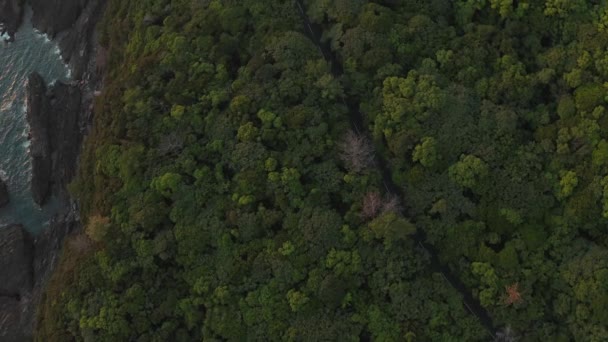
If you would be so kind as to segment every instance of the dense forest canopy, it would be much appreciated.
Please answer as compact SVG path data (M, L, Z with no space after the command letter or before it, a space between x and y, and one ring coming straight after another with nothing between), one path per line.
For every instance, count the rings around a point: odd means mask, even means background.
M80 176L70 187L81 203L84 232L70 238L39 312L37 338L41 341L220 341L265 340L312 341L485 341L493 339L531 341L608 341L608 179L608 4L604 1L566 0L346 0L264 1L110 0L99 36L109 55L105 88L96 103L95 127L82 154Z

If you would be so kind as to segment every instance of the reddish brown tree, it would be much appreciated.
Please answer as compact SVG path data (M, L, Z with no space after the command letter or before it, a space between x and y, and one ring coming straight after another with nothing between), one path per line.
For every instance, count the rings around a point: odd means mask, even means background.
M518 287L518 283L515 283L510 286L505 287L507 294L507 296L505 300L505 304L509 305L522 302L521 294L520 293Z

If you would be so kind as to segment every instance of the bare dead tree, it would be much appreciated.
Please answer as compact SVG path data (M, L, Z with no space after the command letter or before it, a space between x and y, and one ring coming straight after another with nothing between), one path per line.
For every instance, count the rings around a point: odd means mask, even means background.
M358 134L351 130L349 130L338 144L338 147L340 151L340 158L346 165L349 170L357 173L371 166L374 161L374 148L370 141L364 136Z
M382 200L380 193L376 191L373 191L366 194L363 199L362 214L361 214L364 219L372 219L376 217L379 213L383 205Z
M75 249L78 253L83 253L89 250L93 247L93 243L87 235L83 233L81 233L68 240L71 247Z
M158 151L162 156L170 154L177 152L182 149L183 145L183 138L179 136L176 132L172 132L172 133L161 138L160 143L158 147Z
M506 326L506 327L496 333L496 336L494 340L496 342L515 342L519 339L518 338L513 330L510 326Z
M399 198L395 195L390 194L384 197L377 191L370 191L363 197L361 217L367 220L373 219L381 214L391 212L399 214L402 210L401 205Z
M393 194L388 195L385 199L384 199L382 207L382 213L392 212L397 214L401 213L403 209L401 205L401 202L397 196Z
M97 49L97 54L95 62L96 62L96 72L100 74L104 72L107 66L108 60L108 50L102 46L100 44Z

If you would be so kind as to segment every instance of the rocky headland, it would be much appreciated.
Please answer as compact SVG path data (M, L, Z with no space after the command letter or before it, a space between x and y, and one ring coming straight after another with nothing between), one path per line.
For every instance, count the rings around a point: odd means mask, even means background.
M27 231L17 223L13 226L0 228L0 302L0 341L29 341L33 339L36 309L48 280L57 262L65 237L80 227L77 207L68 194L66 187L75 175L83 136L90 125L94 92L100 88L101 78L97 71L95 59L98 50L95 28L103 10L105 0L30 0L24 4L22 0L0 0L0 34L7 33L13 37L22 20L23 6L30 5L33 11L32 22L36 29L47 34L58 43L63 59L69 66L72 73L72 81L68 84L58 82L48 87L40 75L33 73L29 78L27 88L27 118L30 128L30 148L33 165L32 186L33 199L42 206L51 195L57 197L61 205L57 213L52 219L48 228L37 236L31 237ZM2 184L0 181L0 207L2 200Z
M67 167L76 164L82 137L79 128L79 120L81 105L81 89L77 86L57 82L47 90L44 80L39 74L34 73L29 76L27 91L27 119L30 127L32 167L32 180L31 185L34 201L40 205L44 205L50 193L61 194L74 175L74 169Z

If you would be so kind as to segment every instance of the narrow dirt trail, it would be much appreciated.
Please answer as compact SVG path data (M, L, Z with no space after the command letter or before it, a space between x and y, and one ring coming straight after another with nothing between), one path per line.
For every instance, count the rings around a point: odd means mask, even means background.
M430 257L430 265L433 271L441 274L444 279L456 290L460 293L464 304L471 313L476 316L492 337L496 336L496 329L490 316L477 300L472 296L471 292L447 266L442 264L439 260L437 251L434 246L428 243L425 232L418 228L413 237L415 241ZM306 30L305 34L318 48L328 63L330 63L332 73L336 78L340 78L343 74L343 68L336 56L331 50L329 44L321 42L322 30L318 25L312 23L306 14L306 10L302 0L296 0L296 5L301 16ZM352 96L345 95L341 100L348 109L353 130L359 134L367 136L370 138L370 134L364 126L363 116L359 109L358 99L356 99ZM393 182L390 170L385 159L376 153L376 165L381 174L386 191L390 194L403 198L403 191Z

